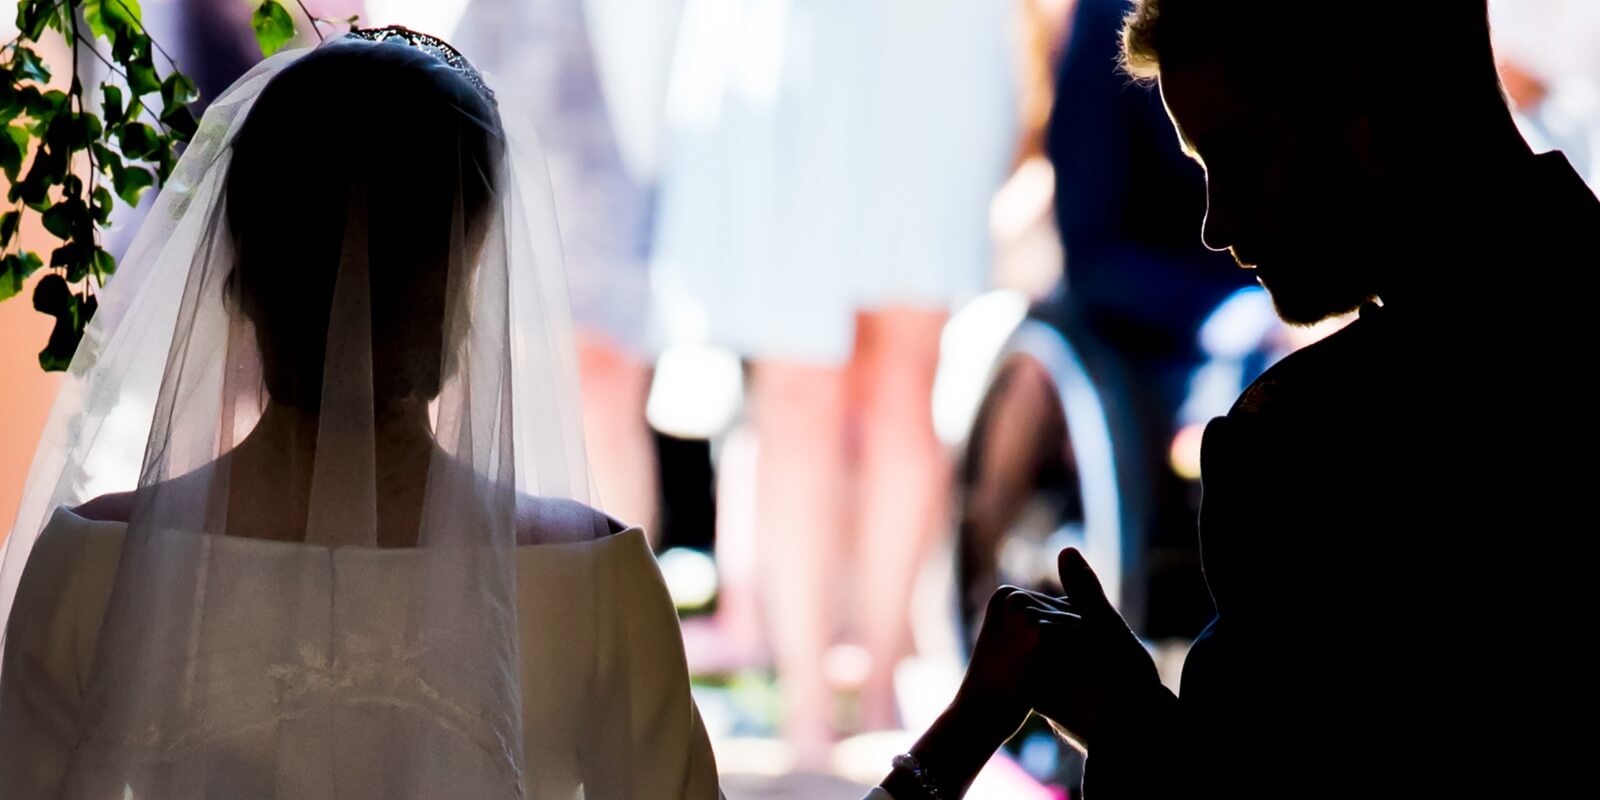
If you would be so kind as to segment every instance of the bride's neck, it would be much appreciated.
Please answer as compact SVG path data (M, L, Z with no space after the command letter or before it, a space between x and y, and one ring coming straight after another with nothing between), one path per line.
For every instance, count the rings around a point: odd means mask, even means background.
M359 420L341 421L329 420L325 431L323 414L269 401L259 422L244 442L286 460L313 459L323 438L350 437L364 427ZM416 455L431 452L435 444L426 402L409 399L388 405L373 414L371 443L361 442L372 447L380 464L402 462Z
M257 425L229 457L236 491L230 504L231 528L259 538L302 538L317 480L332 480L354 488L367 479L381 501L377 508L379 545L404 546L414 542L416 523L432 457L437 451L425 402L406 401L373 415L371 440L361 433L366 421L329 419L316 412L270 402ZM373 471L367 476L347 474L350 469ZM371 448L371 455L359 451Z

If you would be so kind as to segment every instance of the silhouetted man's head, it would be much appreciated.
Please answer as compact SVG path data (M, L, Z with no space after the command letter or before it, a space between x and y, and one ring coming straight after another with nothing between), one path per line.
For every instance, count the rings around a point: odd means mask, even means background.
M1124 66L1136 77L1156 79L1185 147L1206 168L1209 203L1202 236L1209 247L1230 250L1242 266L1253 267L1287 322L1308 324L1355 309L1362 303L1418 276L1406 274L1408 253L1394 244L1425 209L1443 177L1467 173L1485 156L1518 139L1500 88L1490 43L1485 0L1415 3L1386 0L1136 0L1124 32Z

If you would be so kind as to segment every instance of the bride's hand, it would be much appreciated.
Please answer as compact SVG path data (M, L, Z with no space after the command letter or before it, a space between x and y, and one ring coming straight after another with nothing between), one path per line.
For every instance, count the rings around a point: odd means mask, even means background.
M1061 601L1014 587L1002 587L991 597L972 657L954 701L913 747L910 754L924 764L949 796L959 797L995 751L1020 727L1031 711L1034 680L1031 675L1037 664L1045 623L1063 624L1076 619ZM922 791L910 777L897 771L883 783L894 796L919 796Z
M1041 594L1006 585L997 590L990 599L971 659L952 709L972 725L977 725L997 746L1020 726L1033 706L1032 686L1036 682L1031 673L1037 663L1045 624L1070 624L1078 618L1064 602Z

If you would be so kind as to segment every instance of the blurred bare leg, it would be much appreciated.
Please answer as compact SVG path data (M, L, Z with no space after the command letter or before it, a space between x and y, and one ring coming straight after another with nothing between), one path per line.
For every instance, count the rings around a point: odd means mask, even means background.
M650 375L647 365L601 337L582 333L577 336L586 448L598 494L599 506L623 522L643 526L655 540L656 492L656 457L644 413Z
M969 515L987 531L997 534L1008 528L1028 497L1035 472L1042 461L1057 456L1062 449L1065 432L1051 379L1039 363L1026 357L1013 359L1004 369L988 408L983 441L977 443L983 468L975 477Z
M913 584L945 517L951 478L949 456L934 431L931 405L933 384L938 362L939 337L948 315L944 310L897 308L859 314L854 374L858 383L852 394L859 406L859 496L855 529L862 568L858 596L862 640L871 658L871 670L862 694L862 722L869 729L889 728L897 724L893 683L895 666L911 651L909 616Z
M965 613L979 613L998 582L998 554L1002 541L1029 500L1040 466L1059 459L1071 460L1063 417L1050 376L1038 362L1027 356L1012 357L1002 368L981 411L969 452L975 472L971 475L961 519L963 527L961 584L971 592L962 605Z
M785 703L785 736L794 747L801 769L826 769L831 755L833 695L822 665L835 628L828 582L840 563L844 467L844 381L842 369L765 361L756 365L753 377L754 424L757 435L757 505L770 624L769 637L774 647Z

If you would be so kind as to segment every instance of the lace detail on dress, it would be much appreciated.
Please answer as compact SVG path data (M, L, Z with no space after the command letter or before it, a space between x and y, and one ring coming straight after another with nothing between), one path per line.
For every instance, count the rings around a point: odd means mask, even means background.
M331 653L325 643L300 642L292 659L272 663L265 669L265 684L237 686L239 702L232 704L207 703L207 719L181 721L175 729L165 729L154 721L140 733L123 738L122 746L140 760L171 760L185 753L239 739L297 719L320 709L370 706L397 709L470 741L493 760L515 770L516 759L502 740L489 732L499 728L499 721L465 706L445 694L426 677L420 663L435 650L437 636L425 634L409 642L385 642L370 636L346 634L337 653ZM265 691L267 697L250 697L251 691ZM233 712L218 717L220 708L232 708Z

